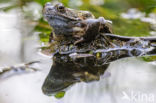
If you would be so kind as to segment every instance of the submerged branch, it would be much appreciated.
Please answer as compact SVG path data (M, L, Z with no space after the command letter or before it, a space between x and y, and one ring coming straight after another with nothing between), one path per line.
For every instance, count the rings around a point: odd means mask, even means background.
M28 73L38 71L38 69L33 67L32 65L40 62L38 61L34 61L32 62L19 64L17 65L5 67L0 67L0 79L3 79L17 74Z

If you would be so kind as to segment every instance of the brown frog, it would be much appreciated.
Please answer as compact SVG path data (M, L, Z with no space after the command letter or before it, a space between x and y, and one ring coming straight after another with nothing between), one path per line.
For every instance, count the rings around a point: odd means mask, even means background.
M53 55L53 64L49 73L42 87L44 94L49 95L60 91L64 91L68 87L78 82L88 82L100 80L100 76L107 72L106 70L110 63L116 60L127 57L131 57L149 55L156 55L156 38L136 37L132 37L120 36L111 34L111 28L107 25L111 23L102 17L95 19L91 13L84 11L79 11L71 9L65 7L60 3L53 6L49 3L47 3L44 8L43 12L45 17L48 21L48 22L53 28L54 33L55 33L57 38L60 36L64 36L63 43L57 39L52 38L53 41L58 42L58 45L53 44L57 46L56 51ZM71 43L78 44L82 44L81 46L77 45L70 44L66 45L65 41L74 41ZM90 41L92 42L85 42ZM66 38L69 37L69 39Z
M94 39L98 33L112 33L110 23L111 25L111 21L107 20L106 20L102 17L97 18L99 19L95 19L94 15L91 13L87 11L82 11L71 9L66 7L61 3L59 3L53 6L50 2L46 3L44 7L43 12L45 18L53 29L53 32L51 36L51 40L55 37L62 35L65 37L71 37L75 40L74 43L75 44L77 44L86 41L90 41Z

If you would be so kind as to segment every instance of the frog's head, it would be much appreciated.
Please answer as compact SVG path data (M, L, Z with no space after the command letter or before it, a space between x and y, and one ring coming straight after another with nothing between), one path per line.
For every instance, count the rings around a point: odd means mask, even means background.
M58 3L54 5L53 5L49 2L47 3L46 3L43 10L43 14L46 20L47 18L48 21L52 20L65 22L70 21L74 21L81 20L77 17L76 12L73 12L73 9L66 8L62 3Z
M43 13L46 19L50 19L54 18L61 19L76 20L82 20L90 18L94 18L94 15L88 11L85 11L77 10L65 7L62 3L58 3L54 5L53 5L49 2L47 2L44 6Z
M49 3L46 3L43 10L43 14L45 18L53 29L55 33L55 34L62 35L69 35L73 34L73 29L71 28L75 27L75 25L76 23L81 21L81 19L77 16L77 12L73 9L68 8L63 5L62 3L58 3L54 5L52 5L52 4L48 2Z
M46 3L43 10L43 14L45 18L53 29L53 31L54 31L56 35L64 35L68 36L80 34L84 34L85 28L86 30L86 23L82 22L82 21L90 18L94 18L93 14L87 11L84 11L72 9L65 7L62 3L58 3L54 5L53 5L49 2L47 3Z

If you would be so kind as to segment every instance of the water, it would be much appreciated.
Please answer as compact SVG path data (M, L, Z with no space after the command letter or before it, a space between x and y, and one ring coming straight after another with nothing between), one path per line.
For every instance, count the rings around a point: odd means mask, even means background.
M38 47L40 46L38 41L38 37L37 33L32 32L33 25L25 24L22 23L26 22L22 17L21 13L19 9L14 9L6 13L0 11L0 23L1 21L0 28L0 66L9 66L17 64L39 60L42 62L38 65L39 64L33 65L41 71L36 72L18 75L13 76L5 79L1 79L0 82L0 103L51 103L55 100L52 100L48 97L44 95L43 94L41 90L42 82L43 84L44 79L46 76L52 63L51 59L41 56L37 53L38 51Z
M37 32L33 32L34 24L27 24L27 21L23 17L19 9L14 9L6 13L0 10L0 66L5 66L18 64L20 63L33 61L38 60L42 62L33 66L41 70L36 72L12 76L8 78L2 79L0 81L0 103L155 103L156 99L156 77L155 75L156 71L156 67L155 62L149 63L142 61L136 58L128 58L112 62L107 71L111 73L111 76L106 78L101 77L101 80L97 82L85 83L78 83L68 89L64 97L64 98L58 100L52 97L45 96L42 92L41 87L45 78L49 71L52 64L51 59L38 54L38 48L40 45Z
M63 99L61 101L64 103L105 103L103 102L110 103L132 103L132 101L131 101L127 99L123 99L124 94L122 93L124 92L128 94L127 95L131 96L129 95L134 92L135 94L140 93L139 95L146 94L148 95L151 94L155 96L156 95L155 82L156 77L154 76L155 74L155 68L153 65L137 60L133 58L134 59L129 59L119 60L111 64L109 68L108 69L109 72L111 72L111 77L105 78L101 78L101 80L100 81L86 84L87 83L81 83L77 84L67 91L67 93ZM137 103L146 103L146 101L142 101L136 98L136 102ZM148 101L147 99L147 103L149 103ZM151 102L154 103L154 101ZM135 101L133 102L134 103L135 103ZM152 80L151 78L152 76Z

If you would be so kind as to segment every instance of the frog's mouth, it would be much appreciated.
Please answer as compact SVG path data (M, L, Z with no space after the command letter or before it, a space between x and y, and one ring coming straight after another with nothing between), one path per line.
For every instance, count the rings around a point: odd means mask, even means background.
M59 20L62 19L60 20L65 19L74 21L78 21L82 19L80 19L75 17L65 15L67 14L62 12L61 12L57 10L56 11L56 7L51 5L51 4L48 3L48 4L44 6L43 13L44 17L47 19L55 19ZM65 9L65 11L66 11L66 10Z
M72 21L81 21L81 19L67 16L68 15L63 14L59 12L57 12L53 10L45 10L44 9L43 14L46 19L51 19L64 20L64 19Z

